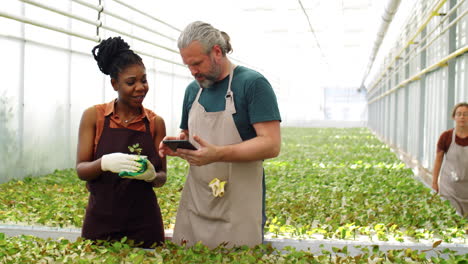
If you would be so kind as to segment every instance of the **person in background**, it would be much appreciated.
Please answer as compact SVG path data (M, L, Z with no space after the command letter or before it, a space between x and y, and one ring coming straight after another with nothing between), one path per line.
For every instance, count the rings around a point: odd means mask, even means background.
M166 182L166 160L158 156L158 146L166 134L164 120L149 109L144 108L142 104L149 89L145 67L140 56L133 52L125 41L118 36L103 41L91 51L100 69L105 75L110 75L112 87L117 93L117 98L107 103L92 106L84 111L79 128L76 169L79 178L85 181L90 194L82 231L82 237L92 240L119 240L124 237L135 242L136 246L147 248L164 243L164 229L161 213L153 187L161 187ZM141 171L142 160L146 156L146 170ZM131 154L131 150L139 152L138 155ZM133 176L127 175L137 172L142 172ZM123 178L119 173L127 176Z
M468 103L464 102L454 106L452 113L452 117L455 122L455 128L443 132L440 137L437 144L437 150L433 172L433 181L432 186L435 191L440 193L441 197L446 198L461 216L468 217Z
M266 159L275 157L279 154L281 145L280 126L281 119L275 94L268 80L259 73L246 67L234 65L226 55L232 51L229 36L207 23L197 21L188 25L178 38L178 45L182 59L195 79L186 89L183 104L181 124L182 133L176 137L168 137L164 139L189 139L199 150L178 149L174 152L164 143L160 143L160 155L178 156L188 161L190 167L183 191L177 214L173 238L173 242L190 246L200 241L212 249L220 244L228 247L244 245L252 246L263 243L263 228L265 221L265 183L262 161Z

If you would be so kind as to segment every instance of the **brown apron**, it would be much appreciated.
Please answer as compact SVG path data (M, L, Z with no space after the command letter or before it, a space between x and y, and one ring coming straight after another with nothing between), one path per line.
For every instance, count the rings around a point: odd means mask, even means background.
M90 193L82 230L82 237L93 240L119 240L125 236L129 239L141 244L140 247L149 248L155 243L160 244L164 242L164 230L161 213L156 196L150 183L140 180L125 179L112 172L103 172L97 179L87 182L87 187ZM128 147L138 142L142 149L141 155L146 155L158 171L162 166L161 160L156 153L153 139L150 132L149 122L145 117L146 132L138 131L125 128L109 128L110 117L106 116L104 125L103 132L98 144L94 159L98 159L106 154L115 152L130 153Z
M456 132L454 128L450 146L445 156L439 179L439 187L440 195L448 200L460 215L464 217L468 217L468 147L459 146L455 141Z
M189 173L186 180L176 218L173 238L173 242L191 246L200 241L212 249L225 241L227 248L239 245L253 246L262 243L262 182L263 172L262 161L254 161L252 162L217 162L202 166L190 166ZM225 110L218 112L206 112L203 106L198 101L203 88L200 88L189 113L188 125L191 142L198 146L192 136L197 135L211 144L220 145L236 144L242 142L234 121L233 116L236 111L234 103L234 98L231 87L234 66L232 66L230 74L225 106ZM215 178L227 182L225 186L225 193L223 197L214 197L208 184Z

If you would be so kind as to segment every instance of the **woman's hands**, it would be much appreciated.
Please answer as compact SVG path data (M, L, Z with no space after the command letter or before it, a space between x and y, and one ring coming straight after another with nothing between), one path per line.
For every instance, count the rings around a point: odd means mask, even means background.
M156 176L152 183L153 183L153 187L154 187L158 188L163 186L166 182L167 180L167 176L165 171L158 171L160 172L156 172Z
M163 171L156 172L154 167L152 163L148 160L147 163L147 169L142 173L138 175L132 176L124 176L121 178L134 179L139 180L143 180L147 182L153 183L153 187L162 187L165 183L167 179L166 173L167 172Z
M134 172L139 170L142 166L136 161L140 158L136 155L127 154L116 152L118 153L112 153L101 156L101 171L110 171L115 173L119 173L123 171L127 171Z
M438 182L433 182L432 185L433 190L438 193L439 191L439 187Z
M146 162L147 164L147 168L143 173L133 176L125 176L121 178L125 178L134 179L140 180L143 180L147 182L152 182L156 177L156 172L154 167L151 162L147 160Z

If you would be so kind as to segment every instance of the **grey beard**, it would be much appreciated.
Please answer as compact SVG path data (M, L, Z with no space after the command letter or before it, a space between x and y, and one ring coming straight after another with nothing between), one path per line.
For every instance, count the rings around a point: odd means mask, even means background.
M207 74L204 74L205 80L198 82L201 87L204 88L211 88L215 82L216 82L219 77L221 73L221 69L220 65L216 64L212 58L212 66L210 70Z
M198 82L200 86L200 87L205 88L209 88L213 87L213 85L215 81L207 79L204 80L200 82Z

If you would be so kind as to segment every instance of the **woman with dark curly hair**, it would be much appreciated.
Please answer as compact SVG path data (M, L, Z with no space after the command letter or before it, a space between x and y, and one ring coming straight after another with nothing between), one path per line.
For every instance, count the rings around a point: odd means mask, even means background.
M468 103L465 102L455 105L452 111L452 117L455 121L455 128L446 131L442 133L437 144L437 152L434 165L433 174L433 189L438 192L452 204L460 215L464 217L468 217Z
M165 124L163 119L150 110L143 107L142 103L149 89L147 81L146 71L141 57L132 51L127 43L121 37L113 37L105 40L95 47L92 52L100 70L106 75L110 75L112 87L117 93L117 98L108 103L95 105L85 110L80 122L76 166L78 177L86 182L90 195L82 230L82 237L93 240L119 240L124 237L135 242L136 246L148 248L164 242L164 231L161 213L153 187L161 187L166 182L166 159L157 156L159 143L165 136ZM137 155L130 153L136 149L140 151Z

